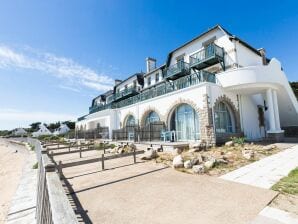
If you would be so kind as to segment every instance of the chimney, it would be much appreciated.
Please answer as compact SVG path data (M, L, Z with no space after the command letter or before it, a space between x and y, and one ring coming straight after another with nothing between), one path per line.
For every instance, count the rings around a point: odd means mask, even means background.
M121 80L115 79L115 86L121 83L123 81Z
M147 73L155 69L156 67L156 59L148 57L146 59L146 71Z
M260 52L262 59L262 63L263 65L267 65L266 52L264 48L261 48L257 50Z

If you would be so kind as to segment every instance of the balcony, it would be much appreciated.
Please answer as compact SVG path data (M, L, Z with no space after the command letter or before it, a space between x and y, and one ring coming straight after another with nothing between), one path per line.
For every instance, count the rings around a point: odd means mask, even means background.
M224 49L220 47L215 44L210 44L205 48L194 54L190 56L190 68L200 70L213 65L220 63L223 69L224 70L225 70L224 57Z
M131 96L136 95L139 93L140 92L138 92L136 87L133 87L125 89L124 90L117 93L115 93L114 98L115 101L117 101L121 99L124 99Z
M165 78L169 80L173 80L182 76L188 75L190 71L189 68L189 64L183 61L181 61L167 68L165 76Z
M111 106L113 105L109 104L99 104L101 105L96 105L89 107L89 114L93 113L107 109L111 109L112 108Z

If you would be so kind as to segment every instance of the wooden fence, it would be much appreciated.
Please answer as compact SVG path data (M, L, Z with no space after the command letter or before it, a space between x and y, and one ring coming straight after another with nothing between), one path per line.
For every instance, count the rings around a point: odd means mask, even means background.
M76 216L66 195L59 177L56 171L55 164L51 160L47 154L47 150L43 147L39 141L34 139L28 138L29 143L35 146L35 150L37 155L38 165L38 182L37 193L36 216L36 220L38 224L61 224L78 223Z

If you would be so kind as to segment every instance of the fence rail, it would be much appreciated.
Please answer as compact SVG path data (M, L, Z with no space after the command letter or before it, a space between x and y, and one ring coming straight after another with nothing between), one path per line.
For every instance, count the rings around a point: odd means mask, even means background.
M38 181L37 194L36 215L36 219L37 223L42 224L67 224L72 223L77 224L78 222L75 214L65 193L58 175L55 171L56 171L55 165L51 160L47 154L47 150L43 147L39 141L34 139L28 138L29 143L35 146L35 150L37 155L38 165Z

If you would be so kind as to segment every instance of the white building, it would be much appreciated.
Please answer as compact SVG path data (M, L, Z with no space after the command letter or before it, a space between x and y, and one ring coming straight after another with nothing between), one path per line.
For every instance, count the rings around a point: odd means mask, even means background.
M70 128L65 124L61 124L59 128L55 129L56 130L52 133L55 135L65 134L69 132L70 130Z
M298 125L298 103L289 84L280 62L274 58L270 59L266 58L265 49L256 49L218 25L179 47L168 54L167 61L162 66L156 67L156 61L150 57L146 59L147 73L138 73L129 77L125 81L116 80L113 90L99 96L93 100L88 114L78 119L76 123L76 132L95 130L99 127L109 127L109 138L148 141L158 140L191 141L201 139L213 144L229 140L231 136L239 136L244 135L247 139L256 140L267 138L274 140L282 140L284 134L283 127Z
M12 133L14 136L22 136L27 134L27 131L22 128L17 128L13 130Z
M39 130L35 132L32 133L33 138L34 137L38 137L44 135L52 135L52 133L44 124L40 124L39 126Z

